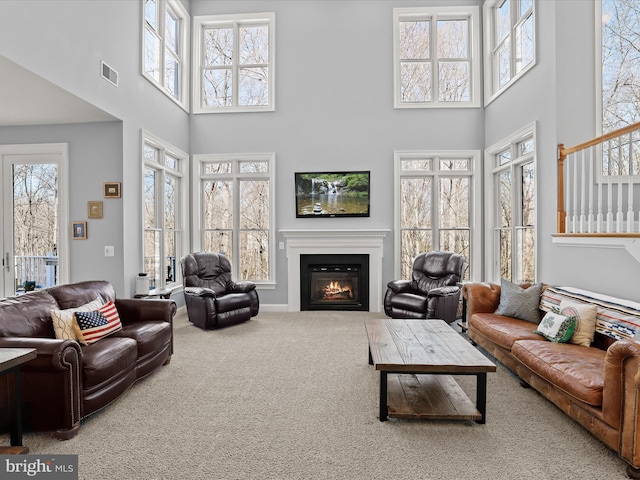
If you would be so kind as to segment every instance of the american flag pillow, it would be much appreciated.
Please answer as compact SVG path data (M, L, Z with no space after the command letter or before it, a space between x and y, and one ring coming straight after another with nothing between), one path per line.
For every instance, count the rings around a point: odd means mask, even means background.
M110 301L97 310L89 312L75 312L74 317L73 328L80 343L87 345L94 343L101 339L122 329L121 321L113 301Z

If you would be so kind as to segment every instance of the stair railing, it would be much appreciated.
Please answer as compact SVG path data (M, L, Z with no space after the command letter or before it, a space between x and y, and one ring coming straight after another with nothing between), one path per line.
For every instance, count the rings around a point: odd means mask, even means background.
M558 197L557 230L559 234L590 236L640 236L640 122L638 122L570 148L565 149L563 144L558 144Z

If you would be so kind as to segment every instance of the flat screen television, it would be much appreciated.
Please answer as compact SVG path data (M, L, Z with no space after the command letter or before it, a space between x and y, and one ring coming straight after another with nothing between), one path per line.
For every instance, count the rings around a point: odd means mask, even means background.
M296 214L296 218L335 217L370 217L370 171L328 171L326 172L313 172L295 173Z

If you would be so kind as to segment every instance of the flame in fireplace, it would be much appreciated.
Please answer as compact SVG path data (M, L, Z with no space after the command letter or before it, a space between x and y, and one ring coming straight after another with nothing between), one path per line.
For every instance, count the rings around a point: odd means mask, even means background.
M350 300L353 298L353 294L351 285L342 286L338 281L332 281L324 287L323 292L323 300Z

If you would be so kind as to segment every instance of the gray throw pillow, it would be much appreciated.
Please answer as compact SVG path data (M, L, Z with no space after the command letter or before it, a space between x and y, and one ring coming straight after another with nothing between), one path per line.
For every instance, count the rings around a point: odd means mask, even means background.
M533 323L539 324L540 320L540 316L539 307L542 284L535 284L526 289L505 279L501 279L501 284L500 303L495 313L501 315L513 317Z

